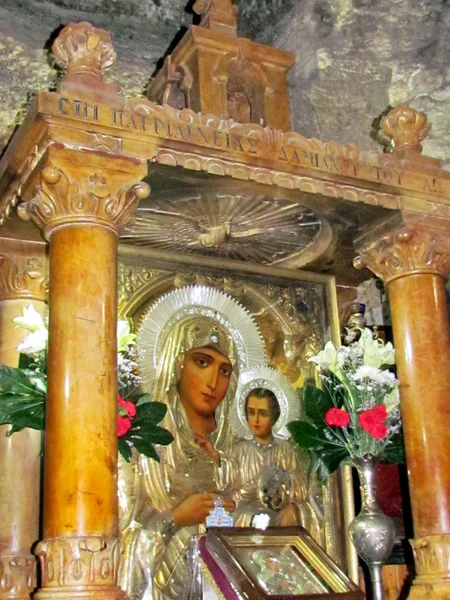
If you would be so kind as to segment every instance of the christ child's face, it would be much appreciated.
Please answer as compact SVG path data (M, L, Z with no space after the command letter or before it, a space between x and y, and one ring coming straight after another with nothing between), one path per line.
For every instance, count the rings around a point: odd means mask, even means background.
M226 394L229 386L233 368L229 359L216 349L209 347L193 348L186 354L178 386L179 395L183 405L188 405L198 414L205 416L213 414L222 401Z
M259 397L254 395L250 395L247 402L247 407L246 411L247 415L247 420L250 430L257 441L266 441L272 439L272 412L270 406L270 401L267 396Z

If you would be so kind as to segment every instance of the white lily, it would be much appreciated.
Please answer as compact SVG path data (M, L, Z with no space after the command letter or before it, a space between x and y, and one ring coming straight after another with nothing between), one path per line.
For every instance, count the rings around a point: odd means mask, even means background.
M34 332L39 330L43 330L47 331L47 328L40 314L37 312L31 303L28 308L24 307L22 310L22 316L17 317L13 318L13 322L29 331Z
M47 348L48 338L48 331L44 326L44 328L33 331L29 334L19 343L17 347L17 351L26 354L35 354L39 353L43 351Z
M341 363L339 349L336 349L334 345L330 340L325 345L323 350L316 355L308 359L308 362L312 362L318 367L320 371L329 371L342 381L345 379L341 369L342 364Z
M361 336L357 344L364 349L364 364L378 368L384 365L391 365L395 364L395 352L391 343L389 342L385 344L381 340L373 339L373 335L370 329L366 328L361 331Z
M117 340L118 352L124 352L127 350L127 346L135 344L136 335L131 333L129 323L125 320L119 320L117 324Z
M329 365L335 365L337 361L337 353L336 349L334 345L330 340L325 345L323 350L322 350L316 355L309 358L308 361L313 363L317 365L321 371L332 370Z
M394 410L400 406L400 399L399 390L397 386L396 385L389 393L385 398L384 403L386 406L387 412L390 413Z

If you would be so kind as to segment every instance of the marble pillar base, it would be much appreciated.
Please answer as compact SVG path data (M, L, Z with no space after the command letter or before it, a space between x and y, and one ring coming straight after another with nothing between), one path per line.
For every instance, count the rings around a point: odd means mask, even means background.
M89 598L124 600L127 595L116 585L120 554L120 545L117 539L98 536L62 536L56 538L46 539L37 545L36 554L39 558L41 566L42 588L33 596L37 600L91 599Z

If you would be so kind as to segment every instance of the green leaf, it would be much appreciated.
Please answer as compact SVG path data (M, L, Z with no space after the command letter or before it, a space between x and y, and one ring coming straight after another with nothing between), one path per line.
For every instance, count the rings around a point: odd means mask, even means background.
M0 424L9 424L13 426L8 430L8 435L27 427L40 430L44 430L44 396L37 391L34 395L4 394L0 394Z
M19 357L19 361L18 365L19 369L23 370L26 369L32 369L32 365L35 364L35 358L26 354L20 352Z
M118 440L118 449L123 458L128 462L130 461L132 455L132 451L131 448L124 438L125 437L119 437Z
M144 426L137 427L135 424L135 420L133 420L131 428L128 433L129 439L135 444L136 441L143 440L153 444L168 445L173 441L173 436L169 431L165 429L150 423Z
M332 398L327 390L323 391L312 383L307 383L303 389L303 404L305 412L305 415L312 424L323 428L325 415L328 410L334 406Z
M387 444L383 453L383 459L387 462L397 464L405 464L405 454L403 437L401 433L396 434L390 439L388 444Z
M131 401L135 402L136 406L140 406L147 403L152 402L150 394L144 394L136 398L130 398Z
M7 433L8 437L14 433L20 431L25 428L29 428L42 431L44 428L44 408L40 412L32 415L30 414L22 414L15 417L14 421L11 426Z
M287 426L288 430L291 434L293 439L301 448L308 449L317 447L327 443L327 442L322 429L319 429L313 425L304 421L292 421Z
M38 391L41 392L46 395L47 391L47 378L45 374L33 372L27 373L28 375L30 380L35 386Z
M159 456L154 447L150 442L143 440L137 440L134 444L137 451L146 456L160 462Z
M138 426L144 427L145 425L140 423L143 422L157 424L163 419L167 411L167 407L165 403L153 402L146 402L137 406L137 410L135 418L133 420L133 424L140 425Z
M330 446L322 450L318 456L316 469L319 477L322 482L328 478L333 473L337 470L342 463L349 455L346 447Z
M30 379L28 375L32 371L26 371L16 368L9 367L4 365L0 365L0 392L15 394L21 394L32 395L36 393L36 386Z

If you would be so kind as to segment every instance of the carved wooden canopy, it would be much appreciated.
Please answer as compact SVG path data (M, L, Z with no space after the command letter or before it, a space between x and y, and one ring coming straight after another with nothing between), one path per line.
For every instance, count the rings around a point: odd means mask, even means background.
M197 3L199 12L210 17L187 33L150 87L150 94L164 102L163 106L145 98L124 98L116 87L104 81L104 72L116 58L109 34L86 23L71 24L62 31L52 49L66 73L57 92L39 91L23 124L16 133L0 162L0 235L25 239L41 239L37 230L12 218L12 210L20 201L27 202L34 196L42 168L65 150L82 154L81 162L107 165L111 173L127 164L148 164L147 182L153 190L149 197L141 200L134 223L122 230L122 241L128 244L298 268L328 269L337 255L345 267L339 275L346 277L353 240L369 230L393 215L400 215L400 228L405 220L423 221L431 215L443 223L450 218L450 174L440 168L440 161L422 156L420 142L430 130L425 115L403 104L390 112L381 124L381 132L392 148L392 154L364 155L357 147L305 138L301 134L266 125L286 122L286 70L291 65L288 54L238 38L227 15L235 12L230 2ZM96 167L88 179L98 187L109 187L101 168ZM237 122L231 115L248 115L249 122ZM204 114L195 110L209 105L214 114ZM271 71L278 64L277 80Z

